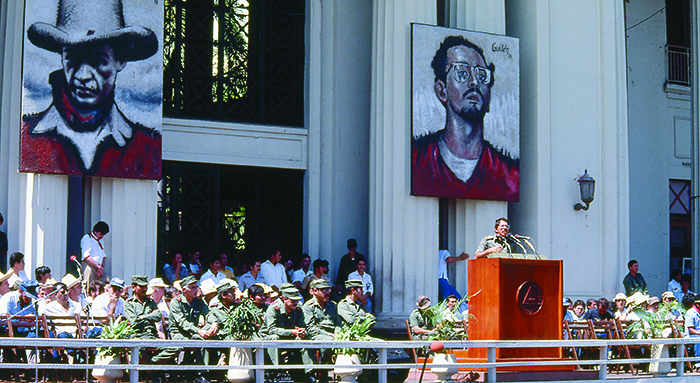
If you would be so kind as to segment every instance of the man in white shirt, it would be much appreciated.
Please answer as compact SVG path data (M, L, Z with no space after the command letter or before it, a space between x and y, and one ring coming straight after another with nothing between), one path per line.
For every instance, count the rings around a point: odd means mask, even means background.
M355 263L356 271L348 275L348 280L358 280L362 282L363 288L363 295L360 297L359 302L364 310L369 313L372 313L372 304L369 298L373 295L374 291L373 283L370 275L365 272L366 266L366 262L363 256L359 255L355 257Z
M303 254L300 261L300 268L297 270L295 270L292 276L292 282L297 288L301 290L301 285L305 277L313 273L313 270L310 268L311 264L310 256L307 254Z
M24 269L25 269L25 263L23 254L19 252L11 253L9 262L10 266L10 270L8 270L8 273L11 274L8 282L10 287L14 286L19 280L20 283L29 280Z
M48 317L57 316L72 316L76 313L79 313L81 309L80 306L69 298L67 286L60 281L53 286L55 291L54 295L56 299L52 301L39 310L39 314L43 314ZM74 338L77 329L73 320L72 325L67 324L61 325L61 322L54 322L57 337L62 338Z
M682 276L682 272L678 267L671 272L671 280L667 284L666 292L667 290L673 293L676 300L680 302L685 294L682 291L681 280Z
M92 316L99 317L108 317L114 319L119 316L123 315L124 301L121 297L125 284L121 278L113 277L105 288L105 292L94 299L92 306ZM109 322L108 318L105 323Z
M288 283L285 268L281 263L282 257L280 250L276 250L271 254L269 259L261 265L261 273L266 282L265 283L277 290L279 290L279 286L284 283Z
M220 256L218 258L214 258L210 261L209 266L210 264L210 269L205 272L202 276L199 282L200 286L205 280L210 279L214 282L214 285L218 285L226 276L221 269Z
M87 301L82 293L81 287L80 280L71 274L69 273L62 277L61 282L66 286L68 293L68 297L73 303L77 305L81 313L87 309Z
M107 223L99 220L93 227L91 232L83 236L81 243L82 274L85 281L86 286L90 286L90 284L95 278L106 282L107 278L104 267L106 256L103 245L101 241L105 235L109 233L109 227Z

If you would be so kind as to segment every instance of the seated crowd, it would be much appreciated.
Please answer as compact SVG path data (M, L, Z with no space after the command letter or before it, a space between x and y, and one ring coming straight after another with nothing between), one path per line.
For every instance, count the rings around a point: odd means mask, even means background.
M162 277L150 278L144 275L133 275L129 285L120 277L93 277L89 286L84 286L79 278L69 273L56 281L47 266L36 268L36 279L21 278L12 270L0 275L0 331L2 336L8 336L7 320L23 316L33 316L62 319L53 322L49 336L61 338L98 338L104 326L115 320L127 320L132 326L136 339L215 340L239 340L233 336L229 316L236 307L246 304L256 310L261 320L251 340L331 340L342 326L367 317L371 309L370 299L373 289L371 278L365 271L366 261L361 255L355 257L356 271L344 282L342 291L338 291L328 277L328 261L316 259L312 264L308 255L302 257L297 270L286 270L279 251L274 252L266 262L250 260L237 276L227 264L227 256L223 254L207 259L209 267L205 269L199 259L199 254L188 254L188 262L183 261L182 251L171 254L171 263L165 266ZM224 365L228 363L228 350L211 349L185 350L175 347L167 347L154 350L142 350L141 364L173 364L183 361L205 365ZM327 370L313 370L313 364L330 362L330 350L301 350L267 349L266 362L274 364L303 364L310 367L304 371L290 371L298 381L323 381L328 379ZM3 349L3 362L36 360L37 356L31 351ZM188 381L205 382L211 379L223 382L223 372L202 370L184 378ZM78 350L66 350L66 358L75 363L89 362L95 357ZM24 327L13 336L34 337L34 328ZM281 373L273 371L265 373L267 381L275 381ZM164 381L167 375L152 371L152 381ZM10 258L13 266L24 256L15 252ZM68 319L77 315L86 319L84 329L82 322ZM339 297L337 305L331 298L332 294Z

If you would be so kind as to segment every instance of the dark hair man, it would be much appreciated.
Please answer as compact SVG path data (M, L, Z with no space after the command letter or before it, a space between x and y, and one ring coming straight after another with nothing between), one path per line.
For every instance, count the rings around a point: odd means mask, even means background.
M506 156L484 139L484 115L490 111L491 89L495 80L495 65L487 62L482 49L461 36L448 36L441 44L431 63L435 76L434 92L446 111L445 128L432 134L412 140L412 194L464 198L517 201L519 197L519 161Z
M316 259L312 264L313 269L313 273L305 277L301 284L301 288L300 290L305 297L306 297L312 281L318 279L323 279L330 282L328 275L329 269L329 261L322 259Z
M264 276L260 273L261 269L261 262L255 259L251 259L248 263L249 267L249 271L241 276L238 280L239 288L243 291L258 283L266 283Z
M364 295L362 281L358 280L347 280L345 284L346 297L339 302L337 306L339 316L344 324L351 325L357 320L366 318L368 314L357 301Z
M146 27L125 25L122 0L87 1L77 0L61 0L59 4L56 25L39 22L32 24L27 31L28 40L38 47L61 55L62 69L51 73L48 80L52 88L53 101L49 108L37 114L23 116L20 171L79 175L159 179L161 174L161 136L158 131L130 121L115 103L116 78L129 62L147 59L158 51L158 42L154 32Z
M181 280L190 275L189 269L186 263L183 262L182 250L177 250L170 253L170 264L168 264L164 267L163 272L166 280L169 284L173 284L177 280Z
M261 264L261 273L266 282L265 283L276 290L278 290L280 285L288 282L285 267L281 262L282 260L282 255L280 250L276 249L271 252L267 261Z
M25 270L25 265L24 254L20 252L15 252L10 255L9 264L11 268L7 271L11 275L8 281L9 285L13 288L16 288L15 284L19 281L20 282L28 281L29 279L26 274Z
M481 241L475 253L475 258L483 258L494 253L507 253L512 252L512 241L509 239L510 227L509 221L505 217L496 218L494 229L495 234L484 237Z
M680 301L682 298L682 294L680 294L681 288L681 280L682 272L680 268L674 268L671 273L671 278L667 285L666 291L669 291L673 293L676 300Z
M355 258L359 256L365 256L357 251L358 244L355 238L348 238L346 244L348 253L341 257L335 282L337 292L342 293L343 291L343 284L347 281L350 274L356 271L355 266ZM366 266L368 266L368 263L365 257Z
M647 284L642 274L638 272L639 266L637 260L632 259L628 263L629 273L624 277L623 282L623 287L624 285L626 295L630 296L636 292L640 292L644 294L644 295L648 295L648 291Z
M310 256L304 252L301 257L299 264L299 269L294 271L292 278L292 282L299 290L301 287L301 285L305 277L312 273L314 270L310 269L311 263Z
M35 280L36 280L41 284L45 284L47 280L51 278L52 277L51 273L51 269L47 266L40 266L35 269Z
M109 227L107 223L103 221L98 221L93 227L91 232L84 235L81 241L81 246L82 274L86 286L90 286L91 282L96 279L104 282L108 280L104 268L105 260L107 256L101 241L109 232Z

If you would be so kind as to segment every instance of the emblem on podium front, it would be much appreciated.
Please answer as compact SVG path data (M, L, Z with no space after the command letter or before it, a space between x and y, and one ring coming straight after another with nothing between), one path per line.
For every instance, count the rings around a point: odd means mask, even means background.
M536 282L529 280L522 283L518 288L516 297L520 310L526 314L533 315L540 311L543 305L543 295L542 290Z

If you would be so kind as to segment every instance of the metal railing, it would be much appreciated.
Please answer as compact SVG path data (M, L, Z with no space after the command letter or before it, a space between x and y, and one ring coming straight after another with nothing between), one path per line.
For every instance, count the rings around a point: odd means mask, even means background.
M700 357L684 356L685 346L700 343L700 338L675 338L677 339L630 340L500 341L443 341L445 349L452 350L472 348L486 348L488 356L486 362L476 361L459 362L455 364L433 364L429 367L458 367L462 369L485 370L487 374L486 382L497 382L498 369L506 367L529 366L596 366L598 370L597 379L607 380L607 366L655 362L664 362L675 363L675 377L684 377L684 362L700 362ZM138 356L140 349L146 348L150 349L162 347L180 347L189 349L212 348L218 349L236 347L256 349L282 348L287 349L354 348L375 349L378 354L378 364L361 364L362 370L378 370L378 383L387 383L387 370L421 368L423 364L413 363L387 363L387 349L427 349L431 343L426 341L382 341L360 342L300 341L238 341L112 340L12 338L0 337L0 347L6 347L82 349L94 349L98 347L121 347L131 349L131 355L129 364L99 365L90 364L10 363L0 364L0 369L49 370L85 370L86 374L94 368L107 369L129 369L130 382L138 383L140 371L200 371L204 368L200 365L162 365L140 364ZM566 359L556 360L496 361L496 349L513 349L514 348L595 348L600 349L600 359L592 360L582 360ZM613 359L608 358L610 348L618 346L648 346L657 344L676 347L676 356L652 359L647 358ZM244 366L206 366L205 370L252 369L256 371L256 383L264 383L264 375L260 371L279 370L280 366L264 364L264 352L255 352L254 365ZM329 370L336 368L355 368L359 366L314 364L314 369ZM308 368L304 365L285 365L281 368L287 370Z
M667 60L668 75L667 82L670 83L690 86L691 78L691 65L690 67L691 59L691 50L687 47L671 45L666 45L665 48Z

